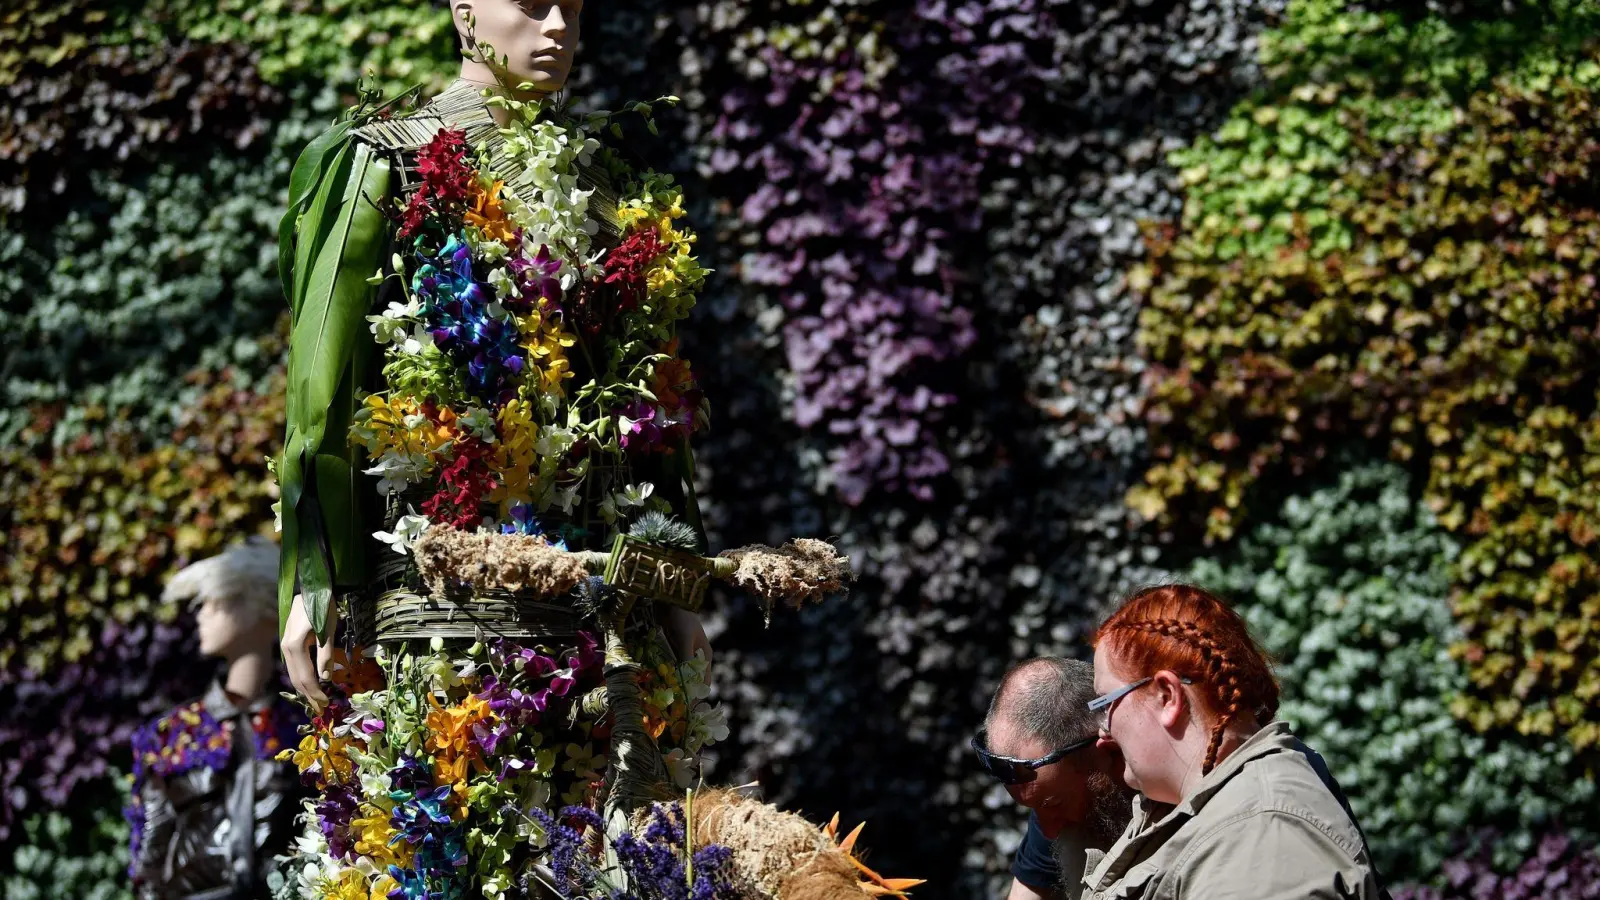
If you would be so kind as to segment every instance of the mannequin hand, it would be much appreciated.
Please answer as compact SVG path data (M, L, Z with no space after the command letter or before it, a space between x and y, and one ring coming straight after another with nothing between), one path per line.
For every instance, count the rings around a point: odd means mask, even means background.
M697 651L703 651L708 664L707 673L712 657L712 647L697 614L676 607L660 605L658 615L659 621L669 644L680 661L693 658Z
M333 636L336 624L334 609L329 608L328 641L317 644L315 663L311 657L311 646L317 642L301 595L297 594L294 599L281 641L281 647L291 683L297 692L320 714L329 699L321 687L321 681L329 678Z

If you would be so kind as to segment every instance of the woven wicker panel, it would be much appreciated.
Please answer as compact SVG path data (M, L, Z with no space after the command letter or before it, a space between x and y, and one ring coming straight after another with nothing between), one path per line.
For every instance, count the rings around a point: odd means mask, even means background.
M430 638L485 640L500 638L525 642L557 641L574 638L578 630L579 619L577 611L566 603L534 599L513 592L453 590L444 596L420 594L408 589L386 591L377 598L374 613L375 636L379 642L388 642Z

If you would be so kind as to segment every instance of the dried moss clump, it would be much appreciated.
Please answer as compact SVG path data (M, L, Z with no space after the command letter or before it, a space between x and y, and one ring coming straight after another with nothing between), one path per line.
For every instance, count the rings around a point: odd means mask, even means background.
M416 544L414 550L422 577L434 594L443 594L452 586L468 586L479 590L532 591L542 597L559 596L573 589L589 574L577 555L553 548L535 536L467 533L449 527L436 527L428 530Z
M728 580L736 586L763 599L770 605L779 602L798 608L808 602L817 602L829 595L844 590L853 579L849 558L844 556L829 542L811 539L795 539L778 548L754 545L723 552L721 556L735 561L738 567Z

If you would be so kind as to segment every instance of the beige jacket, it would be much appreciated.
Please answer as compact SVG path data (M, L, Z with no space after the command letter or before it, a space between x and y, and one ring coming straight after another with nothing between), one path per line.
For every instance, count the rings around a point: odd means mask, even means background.
M1342 900L1380 900L1380 889L1358 827L1315 772L1287 724L1270 723L1228 756L1176 807L1147 803L1142 797L1135 799L1133 820L1119 841L1085 874L1083 900Z

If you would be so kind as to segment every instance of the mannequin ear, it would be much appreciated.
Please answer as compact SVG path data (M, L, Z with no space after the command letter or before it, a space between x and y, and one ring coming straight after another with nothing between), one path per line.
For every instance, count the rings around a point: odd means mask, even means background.
M1189 712L1190 702L1178 676L1169 670L1161 670L1153 676L1150 688L1152 696L1159 705L1157 711L1162 726L1168 729L1175 729Z
M472 33L471 19L474 5L470 0L452 0L451 7L453 23L463 50L471 50L475 48L476 42Z

